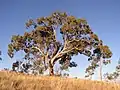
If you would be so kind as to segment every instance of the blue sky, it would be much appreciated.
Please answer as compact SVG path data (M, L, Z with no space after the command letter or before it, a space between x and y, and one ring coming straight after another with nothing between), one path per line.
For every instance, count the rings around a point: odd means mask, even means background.
M3 61L0 61L0 67L1 69L5 67L6 68L11 68L11 64L15 59L19 59L19 55L22 55L22 53L17 54L15 58L11 59L8 57L7 52L7 46L10 42L11 36L14 34L23 34L25 30L26 32L25 23L26 21L31 18L34 19L38 17L45 16L49 16L52 12L57 11L63 11L75 16L79 18L85 18L88 22L92 29L104 42L106 44L109 46L113 53L112 62L112 64L107 67L104 67L104 72L112 72L114 69L118 59L119 59L120 55L119 53L120 47L120 41L119 43L120 33L120 0L0 0L0 32L1 30L0 37L0 48L2 51L2 55ZM70 74L74 76L84 77L84 71L88 64L89 64L86 58L86 57L80 55L73 58L79 65L77 68L74 68L69 71L71 71ZM94 78L97 78L97 74L96 74Z

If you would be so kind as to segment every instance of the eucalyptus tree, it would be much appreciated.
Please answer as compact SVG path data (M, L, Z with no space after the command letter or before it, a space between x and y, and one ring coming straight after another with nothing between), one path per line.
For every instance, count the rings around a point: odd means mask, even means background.
M86 68L86 73L88 74L84 77L88 77L93 75L97 67L98 68L99 66L99 71L98 69L99 72L99 76L101 81L102 79L102 75L103 77L102 70L103 65L106 65L111 63L111 60L108 59L111 58L112 54L112 53L107 45L103 45L102 39L101 41L100 39L99 47L97 47L97 48L93 50L93 52L89 58L88 57L88 61L90 61L90 65Z
M120 76L120 60L119 58L118 64L115 69L115 71L111 73L105 73L104 75L105 79L110 80L117 80Z
M16 52L20 51L20 50L24 51L26 55L31 56L29 55L35 56L39 56L39 60L43 63L46 68L46 70L49 69L49 73L50 75L54 75L54 66L57 61L62 65L69 67L77 66L77 64L73 61L71 61L72 57L72 56L80 54L82 54L89 57L90 55L91 57L91 52L95 49L99 48L100 46L100 41L98 37L91 29L86 20L81 18L77 18L71 15L69 15L63 12L55 12L50 15L51 16L46 17L42 17L35 19L30 19L26 24L27 29L33 29L28 32L25 32L24 35L13 35L11 41L11 42L8 46L8 55L12 58ZM58 38L60 38L61 37L60 41Z

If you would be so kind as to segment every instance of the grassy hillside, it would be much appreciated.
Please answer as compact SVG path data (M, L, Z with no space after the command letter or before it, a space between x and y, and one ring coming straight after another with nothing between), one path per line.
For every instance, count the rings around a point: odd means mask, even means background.
M26 75L19 74L11 72L0 71L0 90L120 90L120 85L111 83L108 83L96 81L83 80L77 79L64 78L56 77L43 76L43 77L38 76Z

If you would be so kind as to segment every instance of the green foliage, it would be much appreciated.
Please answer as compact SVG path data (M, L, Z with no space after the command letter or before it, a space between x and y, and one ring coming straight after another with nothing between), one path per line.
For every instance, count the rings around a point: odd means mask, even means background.
M74 62L70 62L72 56L80 54L90 57L92 53L92 50L95 50L99 48L102 54L105 58L109 58L111 53L109 51L107 46L100 47L100 44L101 40L99 40L98 36L92 32L92 31L86 20L82 19L78 19L73 16L67 15L66 13L62 12L55 12L50 15L51 16L38 18L35 20L31 20L31 19L26 23L26 27L28 28L32 26L33 30L30 32L25 32L24 35L20 36L21 35L16 35L12 36L12 38L11 42L8 46L8 55L12 58L17 51L23 50L26 54L27 55L31 55L31 54L36 57L36 55L39 55L39 59L43 61L46 66L49 67L50 71L50 74L53 74L53 67L55 63L55 62L59 60L64 66L71 67L76 66L78 65ZM59 35L56 34L59 32L64 40L58 41L57 38ZM67 65L64 64L67 62Z
M104 75L106 79L110 80L114 80L118 79L118 78L120 75L120 59L118 62L118 66L117 64L116 68L114 72L109 74L110 73L107 73Z
M90 65L86 68L86 71L84 71L88 74L84 77L88 77L93 75L95 70L97 69L95 68L101 67L101 68L103 67L99 64L101 63L105 65L112 63L110 62L112 61L107 59L111 58L112 54L112 53L109 48L108 46L102 44L104 43L100 40L97 44L96 42L97 47L93 50L92 54L89 56L88 61L90 61ZM96 35L95 36L96 38Z

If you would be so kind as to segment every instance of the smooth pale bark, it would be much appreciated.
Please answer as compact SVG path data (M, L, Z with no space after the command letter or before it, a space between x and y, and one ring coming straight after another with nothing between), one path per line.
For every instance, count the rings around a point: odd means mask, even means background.
M100 57L100 61L99 66L100 64L99 71L99 78L102 82L102 65L103 61Z

